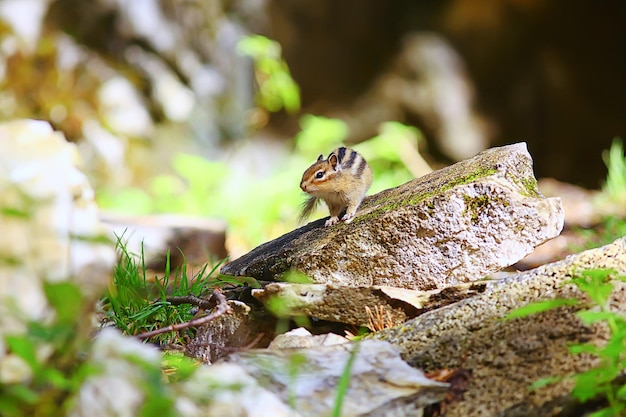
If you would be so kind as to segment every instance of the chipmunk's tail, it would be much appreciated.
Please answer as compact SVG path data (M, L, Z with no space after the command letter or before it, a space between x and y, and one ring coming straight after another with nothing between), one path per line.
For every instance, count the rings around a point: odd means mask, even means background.
M309 196L305 202L302 205L301 213L299 217L299 223L302 224L311 214L313 212L320 201L319 197Z

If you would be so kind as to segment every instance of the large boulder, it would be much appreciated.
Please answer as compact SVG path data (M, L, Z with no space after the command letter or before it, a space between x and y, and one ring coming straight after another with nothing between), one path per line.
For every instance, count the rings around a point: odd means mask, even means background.
M533 302L570 298L587 299L571 282L573 276L592 269L612 269L621 274L626 274L626 238L622 238L607 246L573 255L564 260L501 279L484 281L485 291L451 305L431 311L401 325L376 333L372 337L389 342L402 351L402 357L412 365L428 372L443 369L466 369L472 374L462 400L446 407L446 416L525 416L586 415L570 395L572 384L567 380L534 391L528 390L531 384L544 377L563 377L585 371L598 364L598 360L587 354L571 354L567 346L578 343L590 343L601 346L609 339L609 328L599 323L587 327L575 314L580 307L564 306L560 308L518 319L504 320L505 316L515 309ZM613 312L626 313L626 283L615 279L613 292L608 304ZM566 413L566 409L575 410L579 412Z
M248 276L265 280L279 280L287 271L294 270L307 274L315 283L327 283L348 286L380 285L423 290L434 289L478 279L517 262L543 242L558 235L563 227L563 213L560 198L545 198L539 191L532 170L532 160L523 142L512 145L489 149L472 158L431 173L365 199L352 223L325 228L323 219L316 221L262 245L221 268L223 274Z

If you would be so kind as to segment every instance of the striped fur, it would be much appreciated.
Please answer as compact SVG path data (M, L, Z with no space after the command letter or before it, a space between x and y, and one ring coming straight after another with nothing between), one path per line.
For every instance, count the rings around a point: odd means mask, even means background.
M354 217L355 213L372 182L373 177L372 172L364 158L354 150L344 147L339 147L330 153L326 159L320 158L304 172L300 186L303 191L307 192L310 196L303 206L301 221L312 213L320 199L325 201L332 217L327 221L327 225L331 225L339 221L339 216L345 209L345 214L342 219L348 222Z

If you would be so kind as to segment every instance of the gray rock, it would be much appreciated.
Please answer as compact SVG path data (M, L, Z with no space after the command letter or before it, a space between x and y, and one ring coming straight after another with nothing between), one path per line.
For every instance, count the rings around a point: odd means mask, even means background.
M317 335L313 335L309 331L302 327L300 327L287 332L277 335L269 345L267 349L281 350L279 349L311 348L338 345L338 344L349 343L349 339L346 338L334 333L330 333Z
M573 402L569 395L572 385L566 381L530 392L528 387L540 377L563 376L587 370L597 363L588 355L569 354L568 345L583 342L604 343L609 335L606 327L599 325L587 327L576 317L574 307L565 307L519 319L504 321L503 317L513 310L531 302L559 298L579 298L583 295L569 282L576 271L601 268L612 268L622 274L626 273L626 239L622 238L607 246L570 256L565 260L499 280L485 281L486 288L483 293L437 310L431 311L394 328L376 333L373 337L390 342L401 350L403 358L412 365L429 372L434 370L463 368L471 371L471 378L463 399L446 407L446 416L554 416ZM626 284L616 281L609 305L613 311L626 312Z
M544 198L539 191L532 170L532 161L524 143L488 149L473 158L431 173L400 186L366 198L352 223L323 228L324 220L318 220L263 245L221 268L222 274L247 276L268 280L279 280L288 270L297 270L312 278L313 282L352 286L382 285L425 290L438 288L478 279L515 263L533 250L535 246L558 235L563 227L563 214L560 198Z
M309 349L253 350L232 355L227 359L238 365L254 378L267 390L273 393L285 403L291 405L301 416L330 416L337 401L338 382L345 371L351 355L355 355L350 371L350 384L341 409L341 415L345 417L366 416L370 417L419 416L424 406L441 401L447 392L448 384L427 379L422 372L407 365L400 357L397 350L387 343L375 340L367 340L359 343L348 343L332 346Z
M210 364L236 351L253 347L265 347L270 343L276 327L276 319L264 310L253 308L237 300L229 300L228 303L231 309L230 313L222 315L198 328L195 335L185 347L185 355L201 360L204 364Z
M352 287L318 284L271 283L260 289L253 290L252 295L267 306L278 298L294 317L300 315L357 326L367 327L374 331L398 325L427 311L441 307L471 296L484 290L485 284L480 282L463 284L439 290L423 291L410 290L392 287L377 286L371 287Z

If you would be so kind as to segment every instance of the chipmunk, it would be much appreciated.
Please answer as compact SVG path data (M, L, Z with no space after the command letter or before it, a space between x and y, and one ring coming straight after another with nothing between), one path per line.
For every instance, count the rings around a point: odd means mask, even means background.
M346 208L346 213L341 219L349 224L355 216L356 212L372 182L373 178L372 171L363 157L354 150L343 147L339 147L330 153L327 159L323 159L323 155L319 155L318 160L304 172L300 185L301 189L310 195L302 209L301 220L305 219L314 209L320 200L324 200L330 211L330 218L326 221L325 226L330 226L337 223L341 212Z

